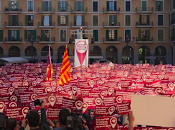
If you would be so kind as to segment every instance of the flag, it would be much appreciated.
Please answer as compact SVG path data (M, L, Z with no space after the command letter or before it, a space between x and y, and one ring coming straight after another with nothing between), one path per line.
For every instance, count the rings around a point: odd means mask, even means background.
M48 45L49 49L49 50L47 58L47 69L46 73L47 77L46 79L47 81L51 81L52 80L53 68L51 60L50 45L49 47Z
M70 80L70 65L67 49L67 44L65 48L62 64L61 71L61 72L59 80L59 84L62 85L63 85L69 82Z

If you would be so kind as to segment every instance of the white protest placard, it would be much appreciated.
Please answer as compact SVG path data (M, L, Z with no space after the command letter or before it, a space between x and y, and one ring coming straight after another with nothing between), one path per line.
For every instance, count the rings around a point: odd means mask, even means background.
M169 97L148 96L142 95L132 95L131 100L131 110L133 111L134 119L135 117L134 124L135 125L145 125L154 126L171 127L175 127L175 98Z

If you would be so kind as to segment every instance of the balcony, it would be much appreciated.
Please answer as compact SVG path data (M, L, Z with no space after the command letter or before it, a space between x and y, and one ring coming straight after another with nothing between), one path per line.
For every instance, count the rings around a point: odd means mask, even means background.
M55 8L50 8L52 9L48 8L38 8L38 13L45 13L43 14L50 13L48 14L52 13L55 13Z
M13 22L15 23L11 22L7 22L9 23L5 22L5 27L8 28L21 28L22 27L22 23L17 23Z
M109 28L120 27L120 22L110 22L112 23L106 22L108 23L103 22L103 27L105 28Z
M50 37L52 38L48 37L49 38L45 37L41 37L40 39L39 37L39 43L55 43L55 37Z
M44 22L38 22L38 27L41 28L54 28L55 27L55 23L53 22L49 22L49 25L45 25Z
M137 43L153 43L153 37L149 38L145 37L146 38L136 38Z
M70 8L70 13L75 14L86 14L88 10L87 7L84 9L79 9L75 10L72 8Z
M78 25L75 23L71 23L71 28L81 28L79 27L87 28L88 24L87 26L87 22L83 22L80 26L78 23Z
M136 22L136 26L139 27L143 28L143 27L147 28L145 27L153 27L153 22L142 23L140 22Z
M21 38L17 38L11 37L10 39L6 37L5 38L5 43L22 43L22 36Z
M5 13L22 13L22 8L16 7L17 8L12 7L14 8L10 7L5 7Z
M103 8L103 13L108 13L113 14L120 13L120 8L115 9L117 10L111 9Z
M138 7L136 7L136 13L140 13L144 14L144 13L148 14L149 13L153 13L153 7L149 7L145 9L147 10L143 10L142 8Z
M107 41L107 39L103 37L103 43L116 43L116 44L120 43L118 39L119 38L115 39L108 39Z

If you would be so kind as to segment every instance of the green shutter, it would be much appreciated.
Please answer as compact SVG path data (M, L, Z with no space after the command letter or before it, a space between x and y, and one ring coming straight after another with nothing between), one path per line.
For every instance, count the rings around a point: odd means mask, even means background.
M25 18L25 25L28 26L28 15L26 15Z
M7 24L12 24L11 17L11 15L9 15L9 23Z
M74 11L77 11L77 2L75 0L74 5Z
M163 30L158 30L158 41L163 41Z
M41 26L45 25L44 24L44 15L41 15Z
M130 41L131 39L131 30L125 30L125 41L127 36L128 36Z
M114 15L114 25L117 25L117 17L118 16Z
M147 15L147 25L150 25L150 17L151 16Z
M61 6L60 8L61 3L62 2L58 1L58 12L62 11L61 10Z
M19 2L17 0L16 5L18 9L19 6Z
M66 17L66 25L67 27L69 23L67 22L69 22L68 19L68 14Z
M52 23L52 15L50 15L49 18L49 26L53 26Z
M67 1L65 2L66 12L68 12L68 2Z
M142 1L142 11L146 11L147 9L147 1Z
M155 3L156 7L156 11L158 11L158 2L156 1Z
M106 41L109 41L109 30L106 30Z
M60 16L58 14L58 26L60 26Z
M49 11L52 11L52 2L50 0L49 5Z
M98 41L98 30L93 30L93 33L94 41Z
M8 30L8 41L11 41L11 30Z
M17 41L20 41L20 30L15 31L17 32Z
M11 2L13 1L9 1L9 7L13 7L12 6Z
M0 41L3 41L3 30L0 30Z
M60 41L63 41L62 37L63 31L64 30L60 30Z
M82 0L82 11L84 11L84 2Z
M97 15L93 15L93 26L98 26L98 16Z
M139 18L140 25L142 25L142 15L140 15Z
M140 42L141 38L141 30L139 30L138 33L138 39Z
M41 30L41 41L43 41L44 37L44 30Z
M108 23L109 26L112 25L112 15L109 15L109 25Z
M114 30L114 41L117 41L118 39L118 35L117 30Z
M18 23L18 16L17 14L15 21L16 19L15 23L16 22L17 25Z
M76 15L74 15L74 27L76 24Z
M150 30L146 30L147 40L150 40Z
M25 30L24 34L25 36L24 35L25 39L26 40L28 41L28 30Z
M161 5L160 3L160 11L163 11L163 1L160 1Z
M44 2L43 0L41 4L42 6L42 11L44 11Z
M84 16L83 14L82 16L82 26L85 26L85 22L83 21L85 21Z
M33 38L35 42L36 40L36 30L33 30Z

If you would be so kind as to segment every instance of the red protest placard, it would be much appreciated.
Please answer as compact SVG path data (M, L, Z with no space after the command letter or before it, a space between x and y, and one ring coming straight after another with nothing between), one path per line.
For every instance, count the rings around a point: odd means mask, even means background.
M115 106L105 106L99 105L101 106L96 106L95 110L95 114L98 115L103 115L110 116L114 114L115 110Z

